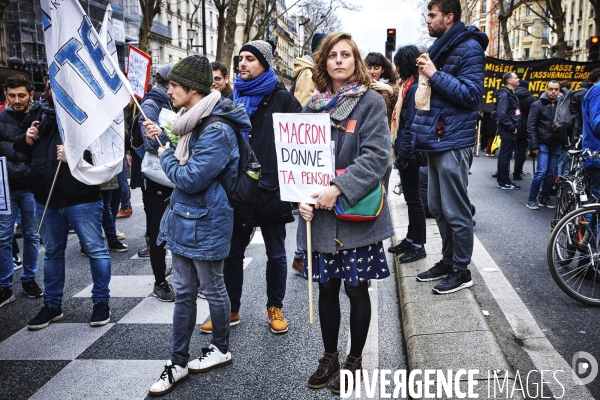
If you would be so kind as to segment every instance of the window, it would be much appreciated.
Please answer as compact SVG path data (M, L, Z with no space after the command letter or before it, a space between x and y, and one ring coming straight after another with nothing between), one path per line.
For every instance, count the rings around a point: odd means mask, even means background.
M528 5L526 8L526 14L527 16L532 15L533 12L531 11L533 11L531 6Z
M550 27L547 25L546 24L543 28L542 38L546 40L549 40L550 36Z
M170 64L173 63L173 56L171 55L169 55L168 58Z
M569 32L569 40L571 40L572 42L573 38L573 29L570 29Z
M481 26L480 27L480 31L484 33L486 32L485 28L486 29L484 25L483 25Z
M593 24L592 26L590 23L589 28L589 33L588 35L589 37L594 36Z
M487 0L482 0L481 5L481 13L486 13L487 11Z
M531 26L526 26L525 29L525 36L527 37L532 35L532 31L533 27L530 25Z
M541 56L543 58L548 58L549 56L549 48L547 47L542 47L542 51Z
M182 30L181 25L178 25L178 32L177 30L178 35L177 38L178 36L179 47L182 48L183 48L182 43Z
M524 48L524 53L523 58L525 59L529 59L530 57L530 49L528 48Z
M212 29L213 25L213 13L211 10L209 15L210 17L210 26Z

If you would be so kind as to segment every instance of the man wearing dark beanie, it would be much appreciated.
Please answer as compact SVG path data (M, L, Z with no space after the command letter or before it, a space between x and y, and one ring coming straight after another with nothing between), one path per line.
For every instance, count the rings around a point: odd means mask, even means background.
M171 391L177 383L187 379L190 373L201 373L230 364L233 360L229 348L229 318L231 309L223 277L223 261L229 252L232 230L233 210L229 205L226 191L233 191L240 158L236 131L250 130L250 122L243 106L234 104L230 99L222 99L219 91L211 88L213 81L211 65L206 57L195 55L186 58L175 64L168 75L170 81L168 92L174 107L182 109L171 125L171 134L179 137L176 148L172 149L168 135L161 127L150 121L144 122L147 138L153 143L158 135L165 146L158 149L162 169L175 186L170 197L168 206L163 216L158 241L163 242L172 253L175 299L171 355L159 379L150 388L149 395L162 395ZM198 288L205 295L214 324L214 330L209 347L201 349L199 357L191 359L189 345L196 323Z
M246 44L240 49L239 74L234 85L234 102L244 105L250 118L252 128L247 137L261 167L261 176L259 180L259 200L251 218L251 225L260 227L264 239L267 256L266 274L267 286L267 309L272 333L287 333L288 325L282 313L283 302L286 288L287 264L285 244L286 231L285 224L294 221L290 202L281 202L280 197L272 113L300 113L301 106L279 81L271 67L275 45L267 41L257 40ZM243 263L245 250L250 241L253 227L235 221L231 241L231 248L224 264L224 273L225 283L231 304L231 326L240 322L239 312L242 293L244 268ZM212 320L201 326L201 331L207 333L213 331Z

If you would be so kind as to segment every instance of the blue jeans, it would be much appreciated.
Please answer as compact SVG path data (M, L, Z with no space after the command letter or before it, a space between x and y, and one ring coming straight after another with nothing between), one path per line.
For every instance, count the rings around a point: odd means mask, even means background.
M287 264L285 244L286 232L285 223L274 223L261 226L261 232L264 239L267 257L266 273L267 293L267 307L273 307L282 308L286 290L287 272ZM234 224L229 255L224 262L224 272L225 282L230 300L232 312L239 312L241 301L244 271L243 262L245 250L249 243L253 228L246 228L238 224Z
M305 224L300 224L299 222L297 225L296 238L296 249L294 254L294 258L297 259L303 259L305 254L305 250L303 244L303 239L306 235L306 231ZM296 218L297 218L297 222L302 217L298 214Z
M111 263L108 251L102 235L102 227L103 203L101 199L97 201L61 208L48 208L42 225L41 234L45 248L44 263L44 301L46 305L55 308L61 306L65 281L65 252L67 244L69 225L73 227L83 249L90 261L90 268L93 281L92 300L95 303L103 302L108 304L109 298L109 285L111 277ZM45 205L36 202L35 218L40 221Z
M11 215L0 215L0 288L11 288L12 284L14 268L12 257L12 252L14 232L14 226L20 210L23 236L23 268L21 274L21 282L34 280L38 267L39 237L37 230L37 226L34 214L35 208L35 203L32 193L26 190L15 190L10 193L11 199Z
M228 349L230 329L230 316L231 308L223 277L223 260L200 260L187 258L173 253L173 284L175 295L175 303L173 319L173 340L171 350L171 361L175 364L186 366L190 358L189 349L190 341L195 329L197 306L197 297L198 287L205 296L209 304L210 315L213 327L211 343L215 345L221 352L226 353Z
M116 215L113 215L111 206L112 194L113 190L102 190L103 202L103 208L102 227L106 236L108 243L114 243L118 240L116 234L116 228L115 219Z
M546 201L550 195L550 189L552 180L555 174L559 158L562 153L562 146L560 145L551 146L540 144L537 159L536 171L531 184L529 196L529 201L537 201L539 191L539 201Z

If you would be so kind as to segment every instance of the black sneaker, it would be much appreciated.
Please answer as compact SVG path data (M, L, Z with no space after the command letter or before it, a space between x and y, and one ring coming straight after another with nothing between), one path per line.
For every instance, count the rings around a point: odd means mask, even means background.
M122 242L118 240L114 242L108 244L108 247L110 251L121 252L127 252L128 250L128 246L122 243Z
M427 271L424 272L417 275L416 279L420 282L424 282L436 280L441 279L452 272L452 268L445 265L443 261L444 260L440 260L431 268Z
M394 246L392 246L388 248L388 252L395 254L400 254L404 253L408 251L413 247L411 242L407 241L407 239L406 238L401 241L401 242Z
M109 323L111 314L109 305L106 303L100 302L98 303L94 303L93 312L90 321L90 326L101 326L105 325Z
M22 282L22 287L23 293L27 295L29 298L33 299L37 298L42 297L43 293L41 289L35 281L36 280L28 280L30 281L26 281Z
M48 326L52 322L59 320L64 316L60 307L56 308L52 308L44 305L40 312L31 320L29 321L28 326L28 330L37 330L42 329Z
M1 288L0 291L0 308L16 300L16 299L11 288Z
M466 270L467 271L454 271L447 276L444 280L433 288L433 292L440 294L447 294L455 292L465 288L471 287L473 284L470 271Z
M22 228L21 224L17 224L15 225L14 236L16 238L22 238L23 236L22 232Z
M408 263L416 261L422 259L426 257L426 252L424 246L418 247L417 247L413 245L411 249L404 254L399 259L400 263Z
M175 298L175 296L172 287L165 281L160 284L154 286L153 295L159 299L160 301L167 302L173 302Z

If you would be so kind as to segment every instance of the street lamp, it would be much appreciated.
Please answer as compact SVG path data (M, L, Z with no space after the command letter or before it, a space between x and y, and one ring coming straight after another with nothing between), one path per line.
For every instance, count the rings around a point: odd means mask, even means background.
M204 46L202 45L194 45L193 42L196 35L196 30L193 28L188 28L187 31L189 44L188 42L187 54L189 57L189 50L192 48L204 48ZM203 52L205 56L205 49L203 49L204 50Z

